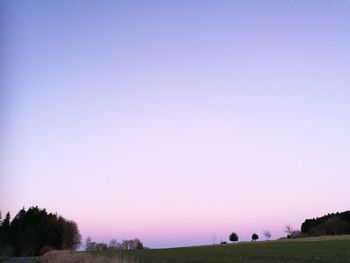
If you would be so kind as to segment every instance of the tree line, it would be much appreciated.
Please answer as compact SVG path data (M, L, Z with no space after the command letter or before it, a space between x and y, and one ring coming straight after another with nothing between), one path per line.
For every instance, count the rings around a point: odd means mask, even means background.
M116 250L129 250L142 249L144 248L143 244L138 238L129 240L123 240L122 242L118 242L116 239L112 239L109 243L110 244L104 243L100 243L92 241L91 237L87 237L86 242L86 250L89 251L95 251Z
M306 219L303 223L301 227L301 232L305 235L315 236L326 235L335 235L350 234L350 211L340 212L324 215L324 216L311 219Z
M345 212L330 213L321 217L314 218L310 219L306 219L301 226L301 230L294 230L289 224L285 225L284 233L285 232L287 236L279 239L284 239L308 237L312 236L335 235L339 235L350 234L350 211L343 211ZM232 232L229 236L229 241L236 242L240 239L236 232ZM263 233L267 241L270 239L272 235L269 231L265 230ZM255 232L252 236L252 241L255 241L259 239L259 237ZM221 242L221 244L226 244L226 242Z
M12 220L9 211L2 220L0 210L0 256L34 256L41 255L50 250L77 249L81 242L81 236L77 225L74 221L68 220L56 214L51 213L47 213L45 209L41 209L37 207L31 207L26 211L23 207ZM301 231L293 229L290 225L286 225L285 230L288 238L294 238L310 236L350 234L350 210L345 212L328 214L324 216L305 220L301 227ZM91 251L97 251L111 249L127 250L140 249L144 248L142 243L139 239L125 240L119 243L114 238L109 244L93 242L89 236L86 241L86 250ZM229 236L229 241L236 242L240 239L237 233L233 232ZM270 232L266 230L262 232L268 241L272 236ZM254 232L252 236L252 241L258 240L259 236ZM226 242L221 242L221 244L226 244Z
M11 220L11 214L8 212L3 220L0 211L0 256L35 256L43 254L48 251L53 249L57 250L68 249L76 249L81 242L81 236L79 232L77 224L74 221L68 220L56 214L49 213L44 209L40 209L37 207L31 207L27 210L23 209L19 211L15 217Z

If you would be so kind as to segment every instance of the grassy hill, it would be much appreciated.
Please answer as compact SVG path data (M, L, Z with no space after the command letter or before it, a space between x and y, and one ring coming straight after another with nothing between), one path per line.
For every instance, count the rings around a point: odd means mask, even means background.
M206 246L177 248L165 249L153 249L130 252L135 259L141 263L234 263L275 263L279 262L292 263L304 262L333 263L350 263L350 236L339 236L337 237L328 237L308 238L292 240L270 241L265 242L229 244L228 245Z

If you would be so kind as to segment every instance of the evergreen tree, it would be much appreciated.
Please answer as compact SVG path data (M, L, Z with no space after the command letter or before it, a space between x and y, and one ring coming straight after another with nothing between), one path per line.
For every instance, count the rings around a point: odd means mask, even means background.
M9 251L13 251L15 256L36 256L49 249L76 249L80 243L81 237L76 223L57 216L57 214L47 213L45 209L40 209L37 207L30 207L27 211L23 208L18 213L12 221L9 213L7 213L5 218L2 222L0 230L0 256L3 254L9 255Z

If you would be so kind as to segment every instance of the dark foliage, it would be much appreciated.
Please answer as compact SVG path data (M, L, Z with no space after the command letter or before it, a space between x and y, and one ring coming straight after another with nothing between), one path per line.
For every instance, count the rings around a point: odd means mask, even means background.
M252 236L252 240L255 241L259 239L259 237L255 232Z
M328 214L324 216L305 220L301 227L302 233L313 236L328 235L333 235L350 234L350 211L344 211L346 212Z
M117 242L116 239L112 239L109 244L109 247L107 244L94 242L92 240L89 236L86 240L86 251L95 251L116 250L129 250L144 249L143 243L138 239L127 240L123 240L122 243Z
M144 249L143 243L139 240L137 240L136 247L136 249Z
M31 207L26 211L23 207L11 222L9 212L0 225L0 254L3 254L19 256L35 256L51 249L76 249L80 243L81 237L76 223L65 219L57 214L47 213L45 209L40 209L37 207ZM10 253L4 253L3 248L10 249Z
M230 234L229 239L230 241L234 242L238 241L239 238L238 235L234 232Z

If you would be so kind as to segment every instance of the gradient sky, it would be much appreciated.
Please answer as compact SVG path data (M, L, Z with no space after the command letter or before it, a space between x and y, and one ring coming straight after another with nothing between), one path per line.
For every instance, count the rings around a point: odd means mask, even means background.
M23 207L38 206L77 222L84 238L89 235L97 240L140 238L147 247L163 247L212 243L212 237L225 240L232 231L236 231L242 240L248 240L254 231L262 236L262 230L269 229L275 238L282 236L285 223L299 229L303 219L349 209L350 159L350 0L237 1L33 1L1 0L1 85L0 210L14 214Z

